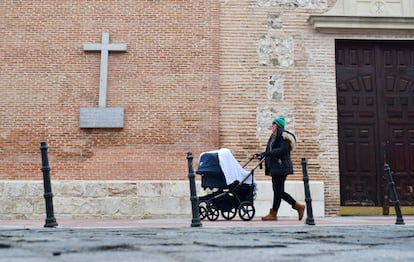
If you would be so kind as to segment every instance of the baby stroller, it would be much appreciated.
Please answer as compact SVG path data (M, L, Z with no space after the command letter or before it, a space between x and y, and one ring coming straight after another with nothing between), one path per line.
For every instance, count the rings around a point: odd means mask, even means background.
M256 192L256 185L254 177L254 172L257 167L261 166L264 159L259 159L259 163L249 172L244 169L254 158L251 158L242 166L238 163L229 150L224 148L216 151L205 152L200 155L199 164L196 173L201 175L201 185L204 190L208 189L212 190L212 193L199 197L198 203L200 219L206 219L213 221L218 219L220 213L227 220L233 219L238 213L240 218L245 221L251 220L255 214L255 209L253 203Z

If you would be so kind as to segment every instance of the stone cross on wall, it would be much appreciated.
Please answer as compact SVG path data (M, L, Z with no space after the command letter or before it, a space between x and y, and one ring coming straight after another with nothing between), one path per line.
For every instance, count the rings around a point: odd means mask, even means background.
M102 33L102 43L90 43L84 44L84 51L101 51L100 76L99 99L99 107L106 107L107 78L108 74L108 65L109 51L127 51L127 44L109 44L109 33Z
M108 75L108 64L109 52L116 51L127 51L127 44L109 44L109 33L102 33L102 43L90 43L84 44L84 51L101 51L100 73L99 96L99 108L81 108L80 117L80 128L123 128L124 108L106 108L107 81Z

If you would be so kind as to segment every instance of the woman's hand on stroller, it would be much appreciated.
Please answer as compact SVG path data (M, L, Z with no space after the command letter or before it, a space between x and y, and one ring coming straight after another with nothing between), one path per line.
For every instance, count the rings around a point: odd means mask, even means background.
M253 155L254 160L255 159L259 159L260 160L264 158L265 156L265 152L261 152L263 153L257 153Z

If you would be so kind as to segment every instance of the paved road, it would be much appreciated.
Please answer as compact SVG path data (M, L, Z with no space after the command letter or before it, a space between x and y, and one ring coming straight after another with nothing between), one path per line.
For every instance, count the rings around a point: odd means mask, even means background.
M306 261L414 261L414 224L396 225L388 220L368 220L371 224L366 223L362 220L352 220L339 218L329 223L329 220L320 221L321 225L311 226L291 220L272 223L235 221L204 222L202 227L190 227L187 220L174 223L166 220L154 221L141 224L131 221L130 226L123 224L119 228L108 222L99 227L83 226L77 221L78 226L65 222L67 226L54 228L6 226L0 226L0 261L14 262L63 261L85 261L89 262L118 261L177 261L181 262L196 261Z

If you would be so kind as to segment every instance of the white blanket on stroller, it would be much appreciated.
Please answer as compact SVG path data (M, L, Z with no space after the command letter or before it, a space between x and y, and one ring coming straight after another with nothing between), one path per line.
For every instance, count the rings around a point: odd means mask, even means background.
M248 176L250 172L246 171L239 163L234 157L229 149L225 148L223 148L218 150L207 152L210 153L218 153L218 155L220 166L224 174L226 181L227 185L231 184L237 180L240 182ZM251 174L244 183L248 184L252 184L252 183L256 184L254 178Z

